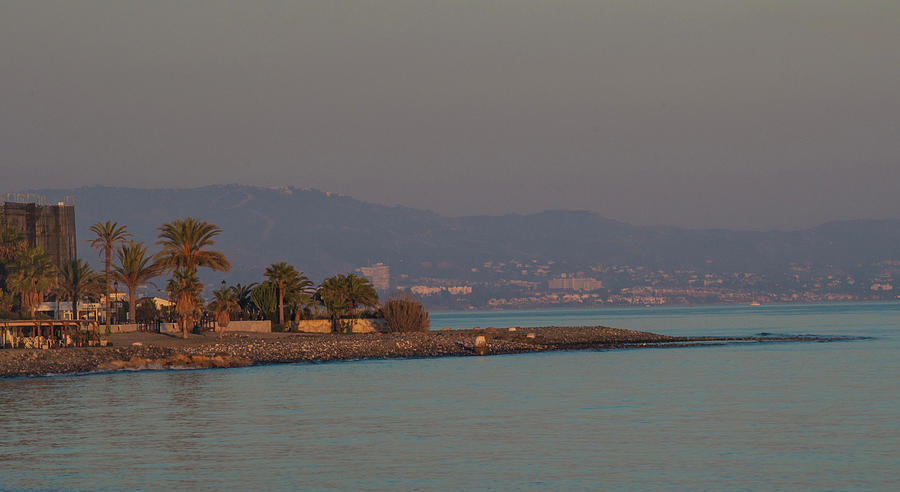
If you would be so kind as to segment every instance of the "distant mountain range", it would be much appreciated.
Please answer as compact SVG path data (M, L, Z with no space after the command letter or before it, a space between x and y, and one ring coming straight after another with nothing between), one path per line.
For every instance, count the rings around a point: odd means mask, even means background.
M634 226L582 211L549 211L528 215L478 216L454 218L416 209L378 205L335 194L308 189L224 185L185 189L144 189L96 186L65 190L36 190L52 201L74 195L80 257L94 259L86 243L90 224L111 219L127 226L136 239L152 245L159 225L178 217L193 216L215 223L223 229L217 245L232 261L236 269L228 277L230 281L258 281L265 267L275 261L288 261L315 279L380 261L390 265L392 276L463 278L478 275L471 270L487 262L531 261L552 262L572 272L595 264L640 265L651 268L732 271L782 272L792 263L809 263L850 269L885 259L900 259L900 220L860 220L832 222L808 230L763 232ZM221 277L207 276L207 282Z

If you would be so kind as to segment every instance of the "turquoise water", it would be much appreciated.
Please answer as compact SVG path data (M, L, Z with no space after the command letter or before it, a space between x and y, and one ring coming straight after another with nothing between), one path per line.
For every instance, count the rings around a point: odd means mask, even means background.
M0 380L0 489L464 489L756 489L897 490L900 475L900 304L840 304L830 305L528 311L432 314L433 327L599 324L679 335L748 335L762 332L865 336L870 338L848 342L732 345L716 347L564 352L507 356L305 364L202 371L144 372Z

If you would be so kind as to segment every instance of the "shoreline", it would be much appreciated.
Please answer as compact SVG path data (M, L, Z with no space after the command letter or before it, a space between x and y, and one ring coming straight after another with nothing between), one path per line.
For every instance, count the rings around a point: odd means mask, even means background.
M0 378L67 375L123 370L195 369L239 367L287 363L446 357L483 356L573 350L603 350L637 348L662 348L719 345L742 342L814 342L848 340L842 337L787 336L715 337L677 337L637 331L596 326L583 327L542 327L538 328L442 330L419 333L317 334L305 333L262 333L232 332L219 339L213 334L193 335L187 339L152 333L131 333L110 335L111 346L47 349L0 349Z

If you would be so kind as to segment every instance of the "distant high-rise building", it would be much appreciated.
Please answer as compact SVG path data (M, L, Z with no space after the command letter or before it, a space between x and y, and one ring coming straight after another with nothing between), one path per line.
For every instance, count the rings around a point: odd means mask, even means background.
M390 271L389 266L379 262L373 265L356 269L363 275L371 281L376 290L385 291L389 289L390 283Z
M76 247L75 213L74 206L61 203L54 205L47 205L32 203L21 203L5 202L0 207L0 227L7 227L22 233L25 237L26 247L40 246L60 270L67 261L77 258Z
M559 278L549 280L549 288L556 290L564 290L591 291L601 289L603 286L602 281L587 277L567 277L564 275Z

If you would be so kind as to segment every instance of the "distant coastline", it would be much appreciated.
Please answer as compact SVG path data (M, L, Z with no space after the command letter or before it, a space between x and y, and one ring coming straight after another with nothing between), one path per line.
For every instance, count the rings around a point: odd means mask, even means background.
M817 226L785 230L755 231L633 225L584 211L552 210L538 213L489 216L449 217L424 210L380 205L317 190L234 185L183 188L133 188L104 186L35 190L52 200L76 197L78 238L88 238L91 223L111 219L128 225L136 240L149 245L156 240L158 221L180 216L200 203L217 204L203 211L203 218L225 230L216 246L235 261L229 282L257 282L259 265L285 260L316 280L334 273L337 267L364 268L380 262L388 267L391 290L402 286L421 298L429 309L516 307L595 305L694 304L894 300L900 293L900 219L830 221ZM550 283L565 276L585 281L562 289L550 289ZM201 273L202 281L216 285L223 276ZM306 219L304 228L293 227L300 210Z
M788 301L776 301L760 303L746 302L708 302L686 303L646 304L572 304L530 305L495 307L475 307L471 308L455 307L446 307L426 305L430 313L501 312L551 311L556 310L601 310L659 308L680 308L727 307L742 308L776 306L852 305L883 304L900 304L900 299L856 299L852 300Z

